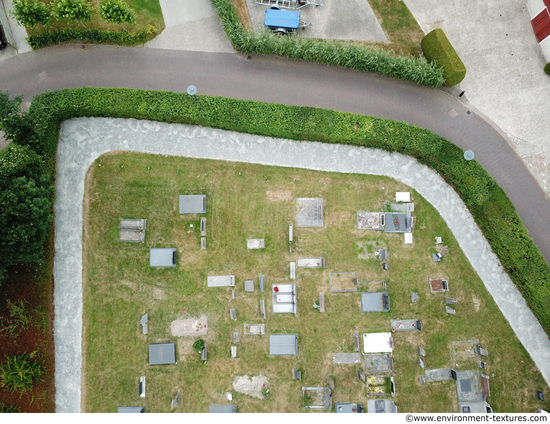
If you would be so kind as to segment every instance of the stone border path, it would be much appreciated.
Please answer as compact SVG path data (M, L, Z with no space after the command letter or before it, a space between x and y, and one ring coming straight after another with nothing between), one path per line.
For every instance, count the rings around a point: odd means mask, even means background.
M55 254L54 267L55 289L54 297L55 311L54 329L56 354L56 412L80 412L81 394L82 334L82 211L85 177L89 167L100 155L113 150L139 151L149 153L254 163L334 172L382 175L394 178L414 188L438 210L516 334L533 359L546 381L550 385L550 341L514 284L503 271L501 265L464 204L450 186L436 173L410 157L379 150L313 142L302 142L249 135L201 127L143 121L108 118L80 118L64 122L61 129L57 157L58 165L55 208Z

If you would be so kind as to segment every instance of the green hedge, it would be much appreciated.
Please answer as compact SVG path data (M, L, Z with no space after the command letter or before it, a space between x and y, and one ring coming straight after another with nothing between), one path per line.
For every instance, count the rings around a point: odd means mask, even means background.
M273 54L294 59L321 63L382 74L395 78L414 82L429 87L437 87L444 83L444 77L442 71L422 58L413 58L402 56L397 56L385 51L380 51L370 47L356 45L339 41L314 39L291 36L279 36L267 31L260 34L255 34L244 29L230 0L211 0L221 19L225 30L234 48L244 53Z
M421 42L421 46L424 54L427 60L436 64L442 68L445 76L445 86L453 86L459 83L465 78L466 72L465 66L448 39L442 29L434 29L423 38Z
M147 33L144 29L136 32L121 32L104 30L88 29L80 29L69 29L50 31L45 32L39 35L30 35L27 40L32 48L36 49L50 44L76 40L81 41L97 42L106 43L110 42L115 43L127 43L132 44L145 41Z
M549 62L545 65L544 70L547 75L550 75L550 62Z
M534 243L505 193L477 161L464 161L462 149L432 132L406 123L379 118L316 108L291 106L207 96L190 96L186 94L111 88L78 88L44 93L34 98L28 111L34 126L43 135L28 138L28 143L38 152L45 155L50 164L50 172L55 173L55 154L61 122L67 119L86 116L149 119L158 121L198 125L274 137L347 144L382 149L412 156L438 172L457 192L465 202L503 265L548 334L550 334L550 268Z

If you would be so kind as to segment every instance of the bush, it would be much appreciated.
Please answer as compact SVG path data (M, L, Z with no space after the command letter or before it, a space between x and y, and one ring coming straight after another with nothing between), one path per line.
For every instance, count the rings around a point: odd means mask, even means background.
M379 51L372 47L360 46L338 41L312 39L293 36L289 37L281 37L267 31L261 34L255 34L244 29L230 0L211 0L217 11L228 37L235 48L245 53L274 54L294 59L310 61L382 74L395 78L414 82L429 87L439 87L444 81L443 72L434 65L421 58L417 59L403 56L397 56L385 51Z
M192 347L198 352L200 353L204 348L205 347L205 343L204 340L200 339L199 339L195 341Z
M405 123L374 117L321 109L206 96L190 96L186 94L115 88L77 88L44 93L33 98L29 113L35 126L42 129L43 136L38 140L31 139L28 144L45 158L48 174L55 176L55 155L61 122L70 118L87 116L146 119L164 122L207 126L265 136L355 145L393 151L409 155L438 172L457 192L470 210L493 250L539 320L546 332L550 335L550 267L528 234L508 197L477 161L464 161L462 149L431 131Z
M25 354L17 356L8 356L6 363L0 365L0 387L4 387L10 390L19 390L23 392L30 390L37 381L41 381L41 377L44 373L43 364L43 360L38 349L30 354Z
M80 29L67 29L55 31L48 31L38 35L32 35L27 38L28 42L33 49L35 49L55 43L77 40L81 42L116 43L134 44L145 41L147 33L144 29L136 32L121 32L105 30L85 29Z
M550 75L550 62L549 62L545 65L544 70L544 72L548 75Z
M442 29L435 29L426 35L421 42L421 46L424 54L427 60L436 64L437 66L442 68L445 76L445 86L453 86L459 83L465 78L466 72L465 66L446 36Z
M8 317L0 317L0 322L1 326L0 333L5 331L10 336L16 338L18 337L20 331L30 328L32 324L32 317L28 308L29 304L21 299L17 302L12 302L6 298L8 314Z
M9 405L3 404L5 403L0 402L0 413L19 413L21 412L21 408L16 406Z

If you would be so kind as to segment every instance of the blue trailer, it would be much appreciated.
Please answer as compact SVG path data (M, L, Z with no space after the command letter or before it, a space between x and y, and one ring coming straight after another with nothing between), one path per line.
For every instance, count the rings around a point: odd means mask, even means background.
M266 9L265 13L264 26L279 34L287 34L295 31L299 28L304 28L312 24L300 21L300 12L297 11L281 10L276 7L269 8L271 9Z

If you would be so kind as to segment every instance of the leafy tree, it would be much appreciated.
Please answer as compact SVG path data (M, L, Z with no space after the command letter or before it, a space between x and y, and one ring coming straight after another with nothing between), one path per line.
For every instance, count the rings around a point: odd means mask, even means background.
M103 0L100 5L99 10L100 17L108 22L113 23L120 24L124 30L127 32L123 24L123 23L127 23L136 24L135 13L128 5L128 4L121 0Z
M42 26L46 26L50 23L51 15L49 8L44 3L37 0L13 0L13 10L9 11L10 15L12 16L22 25L29 28L35 28L38 24L42 24Z
M43 255L43 244L48 232L49 224L52 219L51 213L53 189L50 178L40 174L41 159L31 148L11 143L4 151L0 152L0 281L5 278L7 267L20 262L41 262Z
M30 138L33 133L34 133L33 128L28 119L26 119L26 114L20 114L20 107L23 97L22 95L17 96L12 100L9 99L9 94L0 91L0 129L4 131L5 138L11 141L21 142Z
M79 22L84 28L88 29L84 23L91 19L92 9L90 5L84 0L57 0L54 4L52 12L53 16L57 19L66 19L72 22Z
M4 387L10 390L20 390L24 392L31 389L37 381L42 381L40 377L44 374L43 361L39 349L29 354L7 356L7 362L0 365L0 387Z

